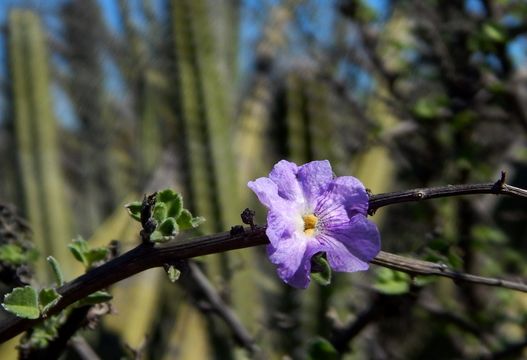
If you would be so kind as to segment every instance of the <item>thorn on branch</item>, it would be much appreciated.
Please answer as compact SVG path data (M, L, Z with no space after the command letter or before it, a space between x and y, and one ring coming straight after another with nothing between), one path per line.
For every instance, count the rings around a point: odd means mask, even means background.
M119 256L120 254L121 256L121 243L117 240L111 240L108 246L109 252L109 259L107 260L110 260Z
M492 192L496 193L496 194L500 192L505 184L506 178L506 173L505 171L501 171L501 174L500 179L495 182L492 189Z
M233 237L240 235L242 235L245 231L244 227L240 225L234 225L236 226L232 226L230 230L230 236Z
M252 231L256 229L256 224L255 226L254 221L255 211L248 208L246 208L241 214L241 218L243 223L249 225Z

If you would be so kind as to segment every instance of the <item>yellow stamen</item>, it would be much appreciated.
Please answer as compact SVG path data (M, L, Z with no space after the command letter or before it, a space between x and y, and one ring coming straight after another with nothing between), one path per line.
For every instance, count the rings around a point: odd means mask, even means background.
M304 227L304 233L309 236L313 236L315 232L318 219L314 214L303 215Z

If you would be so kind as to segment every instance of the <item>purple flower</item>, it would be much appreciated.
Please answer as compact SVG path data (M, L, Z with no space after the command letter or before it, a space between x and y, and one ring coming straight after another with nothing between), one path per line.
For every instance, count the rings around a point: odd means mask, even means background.
M334 177L329 161L314 161L298 167L295 163L282 160L275 165L268 178L262 177L248 183L249 188L255 192L261 202L269 209L266 233L270 241L267 251L271 262L277 265L278 274L286 283L299 288L306 288L310 283L311 257L323 251L332 269L336 271L351 272L365 270L369 267L368 262L380 251L380 236L376 225L367 219L368 196L364 186L358 179L350 176Z

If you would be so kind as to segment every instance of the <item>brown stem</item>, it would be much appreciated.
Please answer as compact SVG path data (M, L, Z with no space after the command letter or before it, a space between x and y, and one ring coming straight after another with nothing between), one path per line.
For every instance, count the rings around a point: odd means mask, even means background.
M503 194L523 198L527 198L527 190L504 184L501 179L494 183L473 184L461 185L451 185L429 188L415 189L404 191L380 194L370 196L368 213L372 215L380 208L391 204L419 201L436 198L478 194Z
M92 293L145 270L156 267L179 260L237 249L260 245L268 243L264 228L259 228L252 231L248 230L236 235L232 235L228 232L205 236L194 239L172 242L163 246L158 247L147 244L142 244L122 255L117 257L56 289L62 296L56 306L48 312L48 316L54 315L66 307ZM5 312L5 318L0 325L0 343L4 342L43 320L41 319L32 320L20 318Z
M527 292L527 285L523 281L519 282L510 281L501 279L474 275L456 271L443 264L414 259L382 251L370 262L373 264L393 269L413 275L437 276L450 278L457 281L482 285L506 288L523 292Z

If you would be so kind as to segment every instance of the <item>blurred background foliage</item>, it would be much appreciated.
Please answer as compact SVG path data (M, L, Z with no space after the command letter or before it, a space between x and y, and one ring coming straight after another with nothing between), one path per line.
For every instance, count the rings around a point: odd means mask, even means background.
M507 170L509 184L527 187L527 2L521 0L128 0L13 0L0 2L0 203L14 204L33 230L30 235L6 207L1 206L0 249L32 249L28 237L41 255L33 267L38 281L50 281L44 257L52 253L61 263L69 280L82 272L67 253L66 243L79 234L98 247L118 238L123 251L138 243L138 229L122 205L168 185L183 193L191 212L207 218L203 233L223 231L240 222L239 214L247 205L256 209L260 223L266 215L246 186L247 181L267 174L275 161L284 158L300 163L316 159L330 159L337 175L356 175L374 193L452 183L486 182L498 178L499 170ZM527 355L527 296L521 293L453 283L447 280L412 279L405 275L377 268L362 274L338 274L329 288L314 284L303 292L282 285L261 249L248 249L199 259L198 263L225 302L234 310L269 359L318 357L325 346L320 337L327 339L347 359L376 359L517 358ZM517 279L527 276L526 257L527 211L524 203L491 195L394 206L373 216L381 228L384 250L444 263L466 272ZM247 358L223 321L213 313L190 280L171 284L160 270L151 270L112 287L114 314L106 316L96 330L81 333L100 358L120 358L132 347L150 359ZM32 273L27 268L1 260L3 293ZM14 341L0 347L1 359L14 357ZM71 346L66 357L79 358L78 347Z

